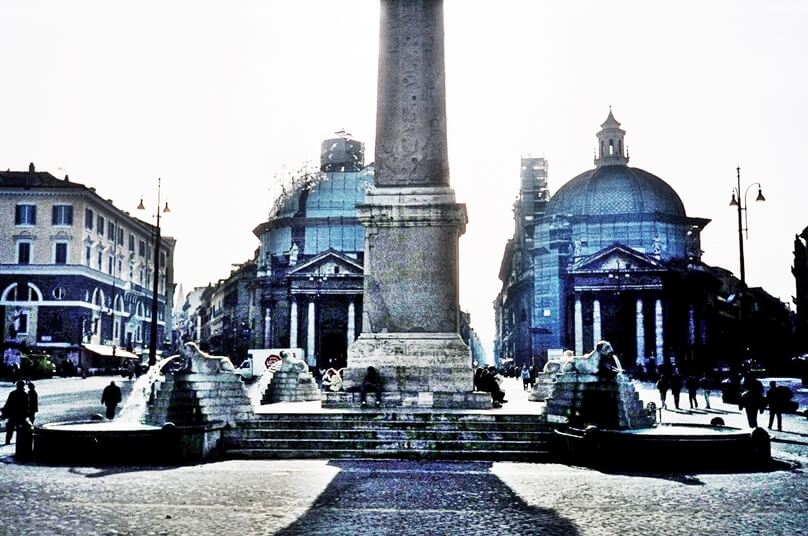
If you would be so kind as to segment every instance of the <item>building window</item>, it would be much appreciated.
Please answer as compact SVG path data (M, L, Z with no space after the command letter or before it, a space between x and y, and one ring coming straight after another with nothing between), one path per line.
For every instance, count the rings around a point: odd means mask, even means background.
M118 230L118 245L124 246L124 230L119 227Z
M42 297L41 293L37 287L30 283L26 283L25 286L21 287L16 283L11 283L2 293L0 297L0 301L8 301L15 302L20 301L24 302L31 301L41 301Z
M73 213L73 207L70 205L54 205L52 211L52 225L62 225L67 226L72 225Z
M94 213L91 209L87 208L85 210L85 228L91 230L93 229L94 221Z
M109 220L108 225L108 237L110 241L114 242L116 237L115 226L113 222Z
M122 260L120 259L118 259L117 266L117 271L118 275L122 274Z
M119 336L119 323L113 316L113 339L118 340Z
M90 247L89 245L85 247L85 263L89 268L91 265L91 245Z
M53 297L57 300L63 300L66 295L66 291L62 286L58 286L53 289L52 293Z
M129 249L130 253L134 253L135 251L135 239L134 235L130 233L129 236Z
M99 215L98 214L97 223L97 231L100 236L104 236L105 226L105 220L103 216Z
M15 225L36 225L36 206L31 204L20 204L15 206Z
M19 241L17 244L17 264L30 264L31 258L31 241Z
M56 242L54 245L54 264L67 264L68 254L68 242Z
M114 262L114 258L111 254L108 259L108 273L113 276Z
M97 268L100 272L103 268L103 252L99 250L97 254Z
M146 253L146 246L145 241L141 240L139 242L139 254L141 257L145 257Z

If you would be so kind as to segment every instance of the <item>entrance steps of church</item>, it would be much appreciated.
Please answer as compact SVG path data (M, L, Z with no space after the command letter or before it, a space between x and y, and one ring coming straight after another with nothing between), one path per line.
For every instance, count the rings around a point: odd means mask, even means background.
M517 461L544 462L551 461L551 428L539 421L538 415L495 413L501 410L482 412L441 410L381 410L374 408L360 410L260 414L239 423L224 435L225 458L275 459L284 458L389 458L414 459Z

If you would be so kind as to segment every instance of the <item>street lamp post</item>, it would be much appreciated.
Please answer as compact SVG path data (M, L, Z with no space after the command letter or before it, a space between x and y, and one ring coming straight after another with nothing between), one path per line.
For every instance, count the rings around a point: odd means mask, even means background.
M748 239L748 227L747 194L752 187L757 186L758 192L755 201L759 202L766 201L762 193L762 185L758 182L752 183L746 187L741 197L740 167L736 167L736 171L737 185L733 189L730 206L735 206L737 210L739 251L739 262L741 287L738 294L739 308L739 320L741 337L745 336L745 332L743 324L745 319L745 301L746 281L744 247L744 238ZM741 349L742 355L745 351L745 345L742 340L741 345Z
M161 231L160 224L160 207L161 179L158 177L156 221L154 243L154 262L152 293L150 334L149 357L148 363L152 367L156 362L157 338L158 302L159 272L160 266ZM145 210L142 196L137 210ZM166 214L170 212L167 201L162 211Z

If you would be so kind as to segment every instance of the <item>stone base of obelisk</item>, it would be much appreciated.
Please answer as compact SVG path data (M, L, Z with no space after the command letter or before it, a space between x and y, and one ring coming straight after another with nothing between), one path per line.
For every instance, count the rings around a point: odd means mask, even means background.
M359 406L359 390L369 366L375 367L379 372L383 383L380 407L398 407L427 408L483 409L492 408L491 393L474 391L470 354L468 347L456 333L367 333L360 336L349 349L348 365L343 372L343 392L328 392L321 405L326 408L345 408ZM368 394L368 404L375 405L375 394Z

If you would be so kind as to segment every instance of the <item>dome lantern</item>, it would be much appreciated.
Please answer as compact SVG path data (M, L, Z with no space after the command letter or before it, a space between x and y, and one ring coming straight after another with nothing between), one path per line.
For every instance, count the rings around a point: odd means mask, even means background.
M608 117L601 126L601 130L597 134L598 142L598 155L594 161L597 167L612 165L626 165L629 160L625 150L624 141L625 131L619 128L621 124L614 118L610 106Z

